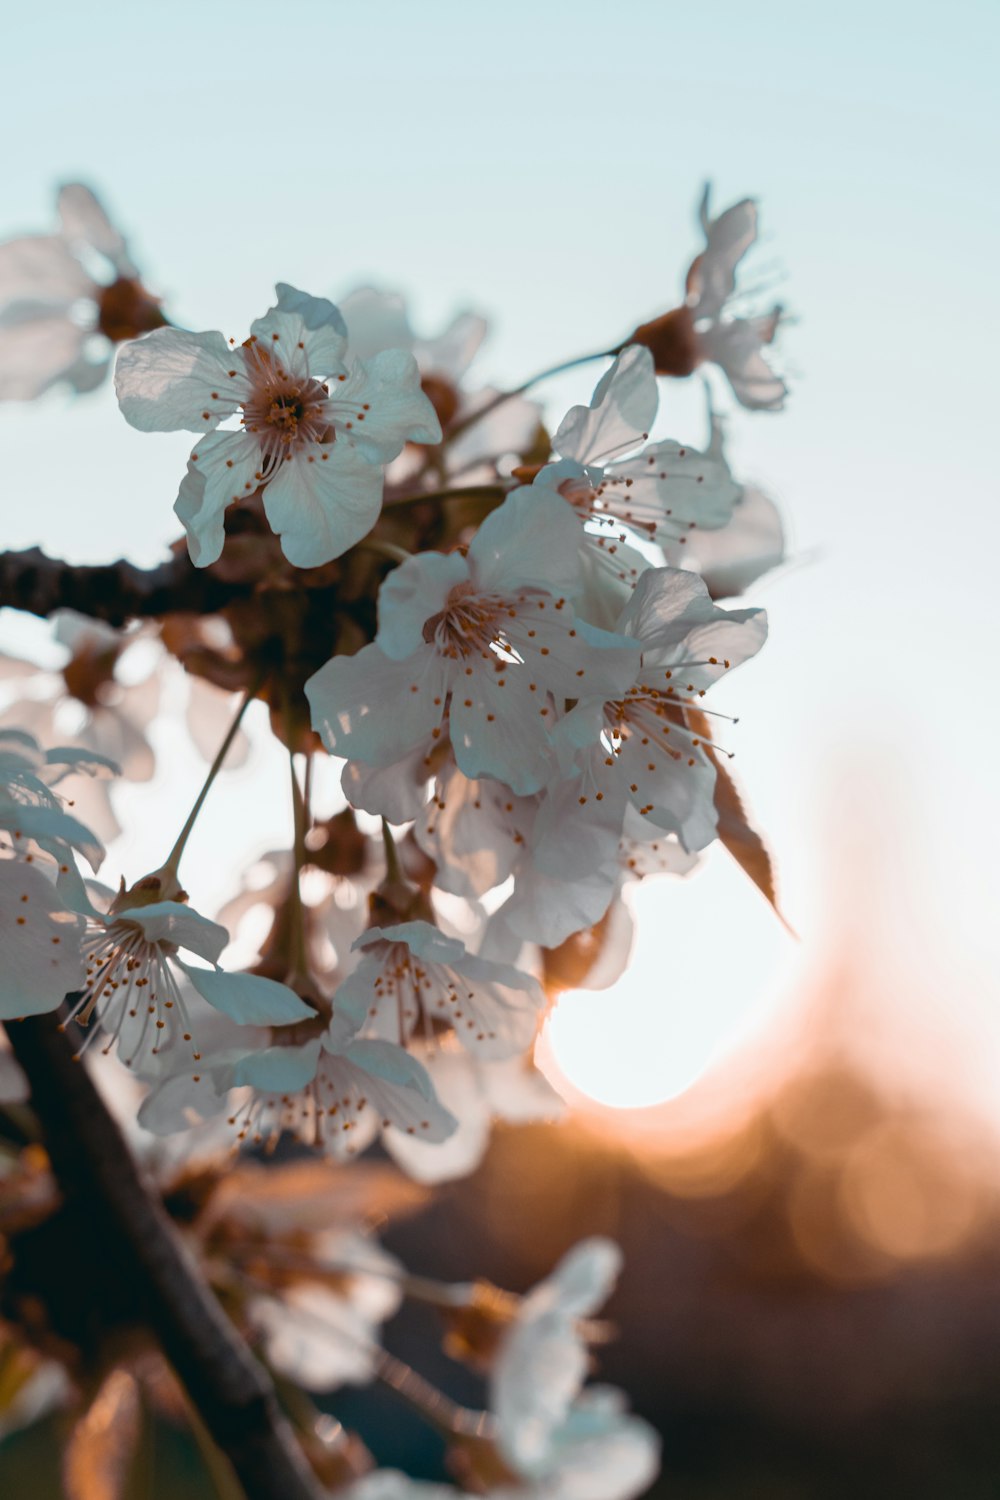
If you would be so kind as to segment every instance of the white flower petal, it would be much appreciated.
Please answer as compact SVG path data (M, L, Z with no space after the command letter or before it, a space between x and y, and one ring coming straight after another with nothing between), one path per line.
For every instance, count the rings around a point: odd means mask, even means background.
M354 446L339 438L331 444L307 444L289 456L263 490L263 503L269 524L280 537L283 553L295 567L317 567L343 554L370 532L380 514L383 482L381 469L367 462Z
M440 724L446 690L443 663L429 646L401 663L390 660L376 645L369 645L352 657L335 657L306 682L305 691L312 710L312 723L330 752L378 766L388 766L428 740L433 729Z
M529 1472L544 1465L553 1436L583 1385L588 1361L583 1339L577 1330L577 1320L594 1312L605 1300L621 1267L621 1252L612 1241L595 1238L579 1243L564 1256L551 1275L528 1294L495 1359L490 1384L490 1405L499 1419L501 1451L521 1469Z
M42 847L58 851L56 857L65 856L66 846L78 849L96 872L104 858L104 849L91 830L57 806L27 804L11 801L0 790L0 827L13 834L16 846L29 839L37 841Z
M57 204L64 234L68 240L97 251L108 259L120 277L135 277L138 273L128 254L125 240L121 233L111 222L96 195L83 183L70 183L60 187Z
M163 327L121 346L115 369L115 386L121 409L129 424L142 431L211 431L224 417L233 414L250 392L241 350L231 350L220 332L197 333Z
M253 493L258 486L258 467L261 457L259 447L243 431L210 432L200 439L192 453L174 505L175 513L187 532L189 554L196 567L205 567L216 561L223 550L225 535L223 516L228 505Z
M374 463L388 463L400 453L407 440L435 445L442 440L440 425L432 404L421 388L420 373L413 355L405 350L391 349L378 352L370 361L356 363L345 381L331 388L330 406L338 432L346 429L368 458Z
M196 968L178 961L194 987L209 1004L240 1024L280 1025L310 1018L316 1013L289 987L266 978L254 975Z
M734 319L719 323L699 334L702 357L719 365L727 377L740 404L748 409L776 411L782 409L788 389L784 380L770 368L763 356L763 349L773 335L774 316L764 318Z
M623 351L598 383L589 406L577 406L571 409L552 438L555 451L584 465L605 463L632 448L648 436L657 412L658 394L652 354L644 346L632 345Z
M510 492L500 506L488 515L470 544L469 559L478 588L503 593L517 589L536 588L555 596L571 594L579 587L579 523L570 504L545 486L522 486Z
M330 1391L345 1383L362 1385L373 1379L380 1350L369 1322L353 1303L323 1286L305 1282L285 1287L280 1297L252 1297L246 1307L250 1322L263 1333L268 1362L287 1378L309 1390Z
M339 307L346 324L351 353L364 362L381 350L392 348L412 349L415 337L407 316L405 300L400 293L383 291L370 287L355 288L340 300Z
M488 332L488 321L480 315L469 311L457 313L442 334L433 339L420 341L414 352L421 370L444 376L457 385L467 370Z
M0 1019L10 1020L55 1010L67 993L81 989L85 972L79 945L86 925L83 919L67 910L55 889L38 868L18 859L0 859L0 941L4 953L0 976Z
M224 927L204 917L186 905L170 901L161 901L144 906L122 909L108 919L109 923L128 922L138 927L150 943L169 942L215 964L229 941L229 934Z
M318 1039L299 1046L272 1046L242 1057L233 1070L232 1081L237 1086L248 1085L265 1092L281 1094L298 1092L315 1078L321 1052L321 1045Z
M736 266L757 238L757 209L754 200L747 198L729 207L713 221L709 216L710 185L706 184L699 212L706 239L706 248L693 264L688 274L687 290L694 317L717 319L725 303L734 292Z
M18 237L0 245L0 326L5 320L7 309L20 303L32 304L40 312L44 303L64 311L75 301L93 296L96 286L61 235Z
M302 371L318 378L343 372L347 342L345 321L339 309L330 300L312 296L284 283L276 284L277 305L251 325L252 336L275 343L283 364L291 371Z
M379 622L376 643L388 657L398 660L408 657L423 645L423 624L444 609L450 591L457 585L469 581L469 565L459 553L444 554L430 551L412 557L391 571L381 586L378 602Z
M429 769L426 761L427 747L421 742L407 756L384 767L371 768L358 761L350 761L345 764L341 784L344 794L353 807L385 818L390 824L399 825L419 818L426 804Z
M377 1112L381 1119L408 1134L433 1142L447 1139L457 1127L457 1121L437 1100L428 1074L419 1061L400 1047L381 1041L357 1041L350 1044L340 1058L328 1054L329 1065L335 1066L338 1061L350 1063L365 1076L363 1085L369 1106Z
M712 598L723 598L742 594L764 574L778 566L785 558L784 528L780 513L774 503L763 491L752 485L743 487L728 524L718 531L698 533L692 538L691 556L684 560L701 574ZM671 563L679 564L678 549L669 555Z
M603 509L650 538L659 540L689 534L691 527L710 530L725 526L741 493L726 464L694 448L671 441L663 441L643 449L641 453L612 465L605 473L605 485L600 498Z
M14 325L0 323L0 400L31 400L42 394L75 364L88 334L63 314L45 313Z

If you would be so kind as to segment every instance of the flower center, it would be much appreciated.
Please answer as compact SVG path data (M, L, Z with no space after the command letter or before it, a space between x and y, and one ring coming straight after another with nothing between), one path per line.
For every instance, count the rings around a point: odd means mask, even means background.
M512 656L510 644L498 621L515 613L500 596L475 594L471 583L461 583L452 587L444 610L426 620L423 629L423 640L434 645L440 654L452 660L464 659L476 654L485 657L499 653L506 659Z
M273 359L272 352L254 341L248 341L246 348L246 367L252 388L250 397L244 405L242 421L246 431L257 436L266 464L275 465L291 455L292 449L306 443L332 439L333 433L327 415L328 389L319 381L307 375L294 375Z

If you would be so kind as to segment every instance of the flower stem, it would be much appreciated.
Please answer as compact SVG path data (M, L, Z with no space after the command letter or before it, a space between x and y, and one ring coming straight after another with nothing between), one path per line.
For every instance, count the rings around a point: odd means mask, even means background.
M383 498L383 510L390 507L413 504L423 501L436 502L451 499L464 499L495 498L502 501L507 492L508 486L504 484L489 484L440 488L436 490L408 491L396 495L388 494Z
M408 550L393 543L369 535L356 545L360 548L383 557L397 564L407 561L412 555Z
M392 881L405 883L405 876L401 866L395 842L387 821L383 817L382 822L382 834L387 866L387 878Z
M445 436L445 443L450 442L511 399L521 395L542 381L597 360L616 357L620 351L620 347L609 350L596 351L564 361L539 371L515 388L497 393L485 406L469 414L454 426Z
M233 743L246 710L255 694L255 688L247 691L214 760L188 817L160 873L176 874L187 842L213 783Z
M382 1350L377 1357L376 1365L378 1378L424 1418L429 1424L444 1436L461 1435L483 1436L489 1433L494 1421L489 1413L464 1407L455 1402L404 1362Z
M308 962L305 929L305 915L301 892L301 873L306 861L305 840L308 814L305 801L296 772L294 753L289 752L289 761L293 810L293 870L291 894L293 913L293 958L295 974L302 979L308 978Z

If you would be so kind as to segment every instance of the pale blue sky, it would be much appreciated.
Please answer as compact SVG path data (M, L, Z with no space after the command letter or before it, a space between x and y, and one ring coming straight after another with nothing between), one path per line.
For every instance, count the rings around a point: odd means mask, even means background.
M793 951L756 897L717 857L682 897L663 892L663 924L701 922L709 944L721 911L746 957L722 964L698 1006L735 1018L780 989L823 934L826 889L818 805L835 799L844 764L869 766L871 787L904 799L913 839L888 857L926 874L914 923L958 991L997 967L995 852L998 807L995 601L1000 531L990 425L995 403L998 244L996 87L1000 9L995 3L685 5L664 3L302 3L294 6L39 6L7 24L8 66L0 112L7 146L0 234L49 226L54 182L80 176L96 185L131 238L136 257L178 321L238 334L267 305L276 278L328 295L366 279L412 292L417 322L432 330L456 303L480 305L496 319L482 373L513 380L551 360L612 341L675 298L696 240L692 211L704 176L714 179L718 206L750 192L762 201L762 264L778 266L780 295L799 320L782 339L794 389L786 415L733 418L732 450L744 474L766 482L785 508L797 550L821 555L758 592L773 618L766 651L727 685L725 706L740 714L737 767L777 853L787 909L806 942ZM93 400L0 410L6 541L98 560L118 551L152 562L175 533L171 507L188 442L131 432L106 391ZM661 428L692 441L701 434L698 394L667 389ZM698 980L681 965L656 1023L664 1052L680 1045L675 997ZM589 393L587 373L559 385L553 407ZM204 834L217 835L230 792ZM941 1006L955 1011L961 997L942 989Z

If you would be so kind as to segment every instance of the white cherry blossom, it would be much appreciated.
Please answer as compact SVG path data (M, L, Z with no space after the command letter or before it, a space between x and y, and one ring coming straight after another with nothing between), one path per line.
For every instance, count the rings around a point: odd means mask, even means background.
M404 1273L402 1264L357 1227L330 1228L319 1235L309 1235L295 1224L294 1203L285 1207L279 1232L289 1243L299 1273L291 1279L283 1269L279 1243L275 1248L276 1288L251 1292L246 1308L247 1321L262 1335L268 1361L287 1378L312 1390L329 1391L345 1384L365 1384L374 1377L380 1352L378 1327L396 1312L402 1300L400 1281ZM267 1243L258 1258L267 1265ZM250 1239L250 1260L256 1247Z
M557 875L601 864L617 852L629 804L653 826L675 834L686 851L702 849L715 837L713 738L699 724L691 725L690 710L702 712L702 699L713 682L760 649L766 635L766 615L760 610L725 611L714 605L699 577L683 570L657 569L643 574L617 625L642 645L641 665L624 695L601 705L583 704L560 726L566 745L576 750L578 773L550 790L536 825L534 858L539 867Z
M232 1118L241 1139L263 1142L287 1131L337 1159L357 1155L383 1132L396 1131L434 1143L448 1139L458 1123L437 1099L427 1070L401 1046L384 1040L346 1040L342 1028L339 1035L328 1029L323 1036L300 1047L275 1046L243 1058L233 1070L233 1085L249 1084L254 1092L239 1105Z
M747 317L733 315L730 305L736 293L736 273L739 263L757 239L757 207L754 199L743 199L713 218L710 211L710 184L706 184L699 207L699 219L706 238L705 248L695 259L687 274L687 305L692 317L700 359L717 364L727 378L739 403L748 409L781 410L788 391L785 381L768 365L763 352L774 340L783 312L779 305L765 314Z
M4 959L0 975L0 1020L54 1011L67 993L78 989L84 978L83 940L85 919L69 908L56 883L60 870L75 869L72 850L82 850L96 869L104 852L93 833L63 808L51 785L80 759L81 752L62 748L43 751L29 733L8 728L0 731L0 929Z
M81 183L65 184L58 193L60 228L55 234L23 236L0 244L0 399L33 400L61 381L80 393L94 389L106 375L113 343L158 327L164 322L158 301L143 289L123 238L92 191Z
M194 1042L182 981L184 976L208 1004L238 1022L249 1025L282 1024L310 1017L313 1011L284 986L252 975L227 973L218 968L218 960L229 939L228 931L177 900L145 900L141 889L120 894L106 915L91 914L89 932L83 943L86 971L80 994L66 1020L84 1026L97 1021L80 1052L99 1034L106 1036L105 1053L116 1047L124 1064L142 1071L176 1033L187 1043ZM179 957L183 950L211 963L208 969L195 966ZM201 1056L196 1045L191 1054L196 1060Z
M507 1058L524 1051L533 1039L544 997L536 980L520 970L468 954L462 942L448 937L428 921L416 920L385 927L371 927L354 944L361 961L335 992L334 1005L337 1015L347 1018L355 1033L405 1043L419 1027L430 1040L435 1023L451 1027L464 1047L482 1058Z
M349 361L344 321L334 304L278 283L276 305L252 325L249 339L237 347L220 334L163 329L123 349L114 378L122 412L132 425L144 431L190 430L203 433L190 458L174 509L186 528L192 559L198 567L213 563L223 551L225 508L261 490L266 517L290 562L299 567L319 566L342 554L369 533L380 512L384 466L411 439L434 444L442 437L437 418L421 387L413 355L401 350L382 350L369 362ZM219 430L227 418L239 421L235 430Z
M78 989L83 979L84 967L81 945L85 924L82 918L67 908L53 884L36 865L19 858L0 858L0 929L4 960L0 974L0 1019L10 1020L55 1010L68 992Z
M477 1491L497 1500L636 1500L654 1479L658 1469L659 1439L650 1426L627 1412L620 1392L604 1386L583 1387L588 1365L584 1321L604 1303L621 1265L620 1251L611 1241L595 1238L577 1244L546 1279L524 1297L494 1356L489 1385L491 1413L496 1424L488 1438L464 1444L470 1472L478 1478ZM496 1460L481 1462L486 1448L492 1447L508 1474L496 1479Z
M440 738L446 718L456 761L467 777L496 777L520 795L538 790L556 771L550 735L567 699L600 698L631 675L636 655L629 642L577 620L567 597L578 584L578 527L571 509L552 491L528 486L512 492L477 531L466 555L427 553L409 559L389 575L379 594L379 628L376 641L351 657L335 657L305 684L315 725L330 752L377 767L391 765L431 738Z
M629 539L682 546L696 527L711 531L727 524L739 492L726 466L715 457L671 440L647 442L658 408L658 389L650 350L631 344L617 358L598 383L589 406L572 407L556 431L551 444L559 459L543 468L534 483L555 488L573 506L585 529L581 540L610 574L631 585L646 564Z

